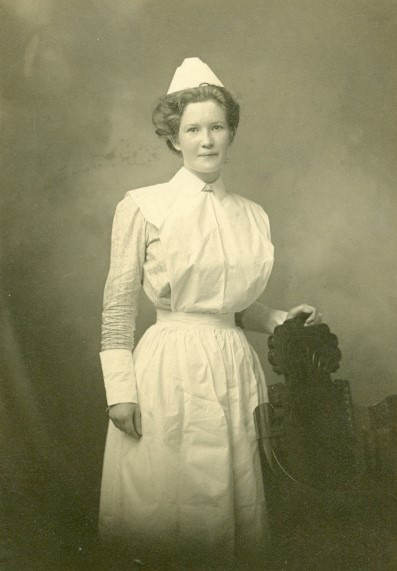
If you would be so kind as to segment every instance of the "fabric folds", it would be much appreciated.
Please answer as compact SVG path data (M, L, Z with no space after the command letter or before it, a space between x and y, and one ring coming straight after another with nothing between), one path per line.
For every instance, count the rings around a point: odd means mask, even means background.
M110 424L104 465L101 501L101 532L107 539L126 540L143 552L155 548L159 557L190 558L192 553L203 554L203 549L224 561L234 557L236 550L251 552L263 544L266 527L266 509L254 426L253 411L258 402L267 400L265 380L257 356L238 327L217 327L189 322L189 315L184 325L181 317L176 324L164 318L148 329L133 354L137 380L138 397L142 413L142 438L138 441L122 433Z

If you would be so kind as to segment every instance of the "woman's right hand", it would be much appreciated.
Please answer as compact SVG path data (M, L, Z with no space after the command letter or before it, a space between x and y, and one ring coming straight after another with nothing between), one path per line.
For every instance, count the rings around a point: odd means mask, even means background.
M139 404L126 402L128 403L120 403L109 406L109 418L118 429L135 438L138 439L142 436L141 413Z

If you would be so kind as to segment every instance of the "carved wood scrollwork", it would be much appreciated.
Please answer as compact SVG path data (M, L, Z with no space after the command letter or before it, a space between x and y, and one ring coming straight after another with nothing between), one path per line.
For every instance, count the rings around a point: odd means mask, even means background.
M295 481L316 488L343 488L349 485L357 472L355 449L354 416L349 384L345 381L333 381L330 375L338 369L341 358L341 352L338 346L338 340L325 323L308 327L304 326L305 316L300 316L287 321L275 329L274 335L269 338L269 360L277 374L284 375L286 383L270 387L269 392L273 410L268 414L267 429L273 439L273 456L279 467Z
M304 326L305 316L299 316L286 322L281 326L276 327L274 334L268 338L269 351L268 358L275 372L280 375L284 375L287 381L305 382L327 380L330 374L337 370L342 356L338 344L338 340L335 334L331 333L328 325L322 324L308 327Z
M338 370L341 357L337 338L325 324L304 327L304 315L287 321L277 328L268 342L270 363L276 373L285 377L285 381L269 386L269 402L261 404L254 410L267 504L275 569L339 569L340 553L346 553L356 564L352 568L362 569L363 563L372 560L380 563L381 569L396 569L395 561L388 567L390 545L395 545L397 524L397 395L393 395L370 407L354 407L348 380L332 379L331 374ZM292 567L286 566L290 560Z

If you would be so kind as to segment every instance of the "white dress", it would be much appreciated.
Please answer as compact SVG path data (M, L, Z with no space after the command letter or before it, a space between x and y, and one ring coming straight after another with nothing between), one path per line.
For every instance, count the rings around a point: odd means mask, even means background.
M109 424L104 462L100 510L100 530L104 538L126 541L137 554L149 550L160 558L166 555L180 559L216 558L220 561L232 561L234 554L253 553L262 547L266 531L266 510L253 415L254 407L267 400L265 380L258 358L241 329L235 325L235 313L248 309L264 290L274 262L267 215L260 206L238 195L226 193L220 178L207 189L202 181L183 167L170 182L129 192L117 208L113 229L111 265L106 287L103 317L102 360L108 403L139 402L142 414L142 437L138 441ZM139 288L141 284L157 309L157 322L148 329L132 353ZM277 319L280 324L287 314L280 311Z

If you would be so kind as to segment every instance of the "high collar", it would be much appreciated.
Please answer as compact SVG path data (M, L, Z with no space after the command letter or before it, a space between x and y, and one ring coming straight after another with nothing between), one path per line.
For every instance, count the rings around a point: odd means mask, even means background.
M175 188L189 194L201 192L208 185L185 167L182 167L174 176L170 181L170 184ZM211 185L217 198L221 200L225 197L226 191L221 176L214 182Z

